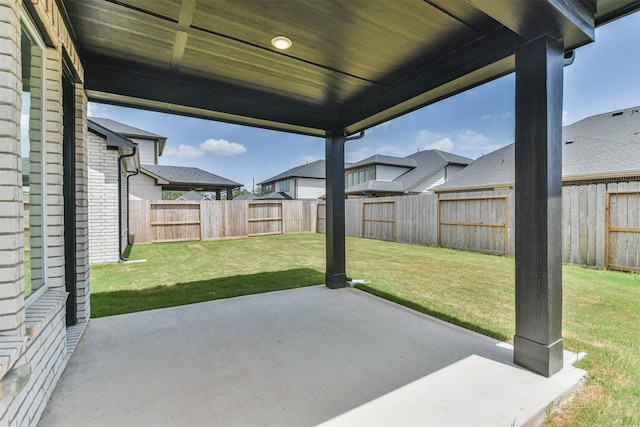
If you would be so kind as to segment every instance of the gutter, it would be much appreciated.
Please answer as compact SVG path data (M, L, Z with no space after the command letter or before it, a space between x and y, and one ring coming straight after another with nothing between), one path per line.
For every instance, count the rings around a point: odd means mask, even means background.
M119 230L118 237L118 251L119 259L125 262L130 261L123 255L125 248L121 248L122 234L122 202L123 204L121 187L122 183L122 165L123 159L135 156L137 152L137 146L133 145L133 150L131 154L122 155L118 157L118 221L118 226ZM139 173L139 167L135 173L126 176L127 192L127 197L129 192L128 181L129 177ZM127 202L127 231L129 227L129 207ZM130 245L128 231L127 234L127 244Z

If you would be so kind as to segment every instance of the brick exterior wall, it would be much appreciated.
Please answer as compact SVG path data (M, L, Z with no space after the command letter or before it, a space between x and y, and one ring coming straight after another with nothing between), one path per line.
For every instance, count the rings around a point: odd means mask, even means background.
M89 156L87 140L88 135L87 124L87 98L82 84L76 84L76 119L75 123L76 141L76 227L76 306L78 323L87 323L90 317L90 308L89 265L90 261L89 226L89 187L88 170Z
M25 331L24 288L24 223L23 214L20 135L21 95L22 90L21 75L19 3L6 0L0 3L0 58L0 216L0 289L0 333L4 335L23 335Z
M88 171L89 193L89 239L91 243L89 253L90 263L102 263L117 262L119 258L118 253L119 249L118 242L119 229L118 222L118 162L119 152L115 150L107 150L105 139L89 131L87 140L89 153Z
M35 426L69 358L65 320L67 298L65 276L63 175L62 147L63 139L62 104L62 50L77 73L83 79L83 70L71 38L54 0L35 0L24 2L28 9L22 9L23 0L0 0L0 383L4 384L8 373L23 365L29 365L31 373L23 389L16 394L7 394L0 397L0 426ZM43 126L42 157L30 159L30 166L35 172L43 162L45 173L33 181L32 195L42 195L45 205L44 227L36 225L37 211L30 215L34 227L30 232L45 243L39 256L43 260L40 274L44 277L46 286L25 300L24 241L24 226L20 125L22 101L21 36L21 12L31 16L44 38L44 79L32 85L31 96L45 101L41 123L30 122L31 128ZM76 84L76 127L73 131L76 138L76 220L77 230L76 253L77 295L78 319L85 323L89 317L88 189L86 135L86 98L81 84Z

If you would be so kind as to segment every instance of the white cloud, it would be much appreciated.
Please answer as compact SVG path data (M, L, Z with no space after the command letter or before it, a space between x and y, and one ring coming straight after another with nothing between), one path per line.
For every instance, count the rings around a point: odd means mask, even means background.
M180 158L186 158L191 159L200 157L209 152L210 153L227 156L245 153L248 150L242 145L237 143L229 142L223 139L209 139L197 146L186 144L181 144L176 148L172 146L166 146L163 154L169 156L176 156Z
M562 123L563 125L567 123L568 121L568 115L569 117L568 111L567 111L563 109L562 112Z
M510 111L505 112L500 114L489 115L491 114L485 115L484 114L481 118L481 120L485 120L495 118L512 118L514 117L514 113Z
M203 151L197 147L191 146L193 145L180 144L175 151L175 155L180 158L195 158L199 157L203 155ZM169 154L166 150L165 148L165 154Z
M90 117L104 117L108 115L106 111L105 106L102 104L91 102L89 102L87 108L87 115Z
M377 133L379 131L383 131L387 130L392 122L392 119L388 121L384 122L375 126L371 128L366 131L366 135L369 135Z
M227 156L231 156L244 153L248 150L243 145L238 143L232 142L222 139L212 139L207 140L200 145L200 149L209 152L216 154Z
M453 150L455 145L453 141L448 137L445 137L433 143L427 145L423 147L425 151L426 150L430 150L435 149L445 151L449 151Z
M471 129L464 129L459 131L458 131L456 136L458 137L463 145L471 144L476 145L481 145L485 144L489 142L489 138L481 133Z

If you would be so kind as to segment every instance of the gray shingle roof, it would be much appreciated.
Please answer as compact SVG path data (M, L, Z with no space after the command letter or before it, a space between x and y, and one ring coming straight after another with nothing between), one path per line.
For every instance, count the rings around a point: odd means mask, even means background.
M132 126L106 118L102 118L90 117L89 120L98 125L124 137L129 138L133 138L157 140L159 145L158 149L160 154L162 154L167 138Z
M293 198L290 196L285 192L273 192L261 196L256 199L263 200L290 200Z
M379 193L396 193L400 194L403 193L402 183L395 181L388 181L370 180L363 183L353 186L349 187L345 190L345 194L356 194Z
M416 160L417 167L395 179L394 181L400 181L402 184L403 192L408 192L415 186L444 167L450 164L454 164L467 165L472 162L472 159L438 150L428 150L415 153L406 157Z
M508 186L512 186L514 182L515 170L514 143L506 146L477 159L457 174L450 178L443 184L435 188L435 192L454 189L481 188L491 188Z
M129 137L133 137L153 139L167 138L123 123L115 121L111 119L105 118L90 117L89 120L116 133Z
M629 109L606 113L589 117L563 128L562 147L563 181L640 175L640 106ZM511 144L480 158L442 185L436 188L435 191L444 191L489 188L515 185L515 145Z
M141 170L161 178L169 182L168 186L163 184L163 188L179 187L188 188L203 188L206 192L208 188L231 188L240 187L242 184L232 181L228 179L211 173L198 168L190 167L169 166L161 165L141 165Z
M277 175L263 181L258 184L262 185L263 184L281 180L287 178L296 177L325 179L325 160L318 160L313 162L298 166L297 166Z
M375 164L395 166L416 167L418 164L416 160L410 157L400 157L381 155L374 155L351 165L347 169L352 169L364 166Z
M255 194L251 193L243 193L233 199L235 200L253 200L258 198Z
M450 164L468 165L472 159L438 150L425 150L410 155L403 158L378 155L372 156L351 166L351 168L373 164L378 164L410 167L411 169L398 177L391 181L382 181L374 180L363 183L347 188L346 193L351 194L382 193L402 193L409 192L417 185L444 167Z
M88 129L92 132L105 138L108 147L134 147L135 145L132 141L118 133L102 125L93 118L89 118L87 122ZM101 120L107 120L106 118Z

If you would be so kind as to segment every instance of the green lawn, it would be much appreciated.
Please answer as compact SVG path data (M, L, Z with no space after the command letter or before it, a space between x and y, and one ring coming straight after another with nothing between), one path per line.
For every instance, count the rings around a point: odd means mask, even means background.
M245 239L205 242L185 242L134 246L130 259L148 259L145 263L104 265L91 267L92 316L95 317L246 294L322 283L324 276L324 234L288 234ZM563 270L564 290L564 328L565 348L577 352L587 352L587 357L577 365L589 371L586 387L545 422L552 426L593 426L640 425L640 274L600 271L565 265ZM361 288L421 311L511 343L514 332L514 262L512 258L362 239L347 238L347 272L350 277L371 282Z

